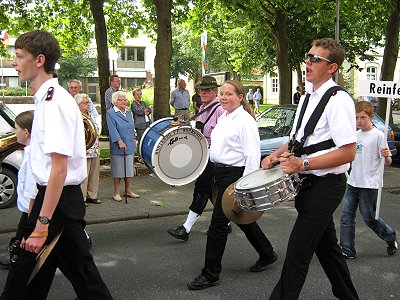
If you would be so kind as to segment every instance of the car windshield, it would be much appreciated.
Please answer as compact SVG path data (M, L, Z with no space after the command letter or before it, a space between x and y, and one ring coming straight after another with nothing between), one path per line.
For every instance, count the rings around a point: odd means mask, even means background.
M259 129L260 138L262 139L270 137L272 132L276 136L288 136L292 127L294 119L295 111L294 109L282 107L272 107L264 114L257 121Z
M0 102L0 119L3 119L0 123L0 135L15 131L15 115L7 106Z

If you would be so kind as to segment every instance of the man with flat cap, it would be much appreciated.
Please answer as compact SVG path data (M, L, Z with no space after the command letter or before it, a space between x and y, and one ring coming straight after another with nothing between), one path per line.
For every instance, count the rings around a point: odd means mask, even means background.
M188 240L191 228L202 213L206 206L208 200L211 196L214 178L214 164L208 159L208 163L202 174L197 179L195 183L192 203L189 208L189 211L186 222L174 229L169 229L167 232L176 238L186 241ZM219 117L226 111L220 106L217 96L219 86L215 78L210 76L205 76L201 82L196 84L195 88L199 90L202 103L198 112L206 111L196 118L196 126L203 134L206 137L209 147L211 143L211 133L215 126Z

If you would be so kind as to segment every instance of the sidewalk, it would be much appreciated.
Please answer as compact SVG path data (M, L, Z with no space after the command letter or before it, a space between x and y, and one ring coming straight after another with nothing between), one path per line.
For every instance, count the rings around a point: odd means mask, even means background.
M110 165L102 165L100 173L100 185L98 197L102 202L101 204L89 204L86 211L86 220L88 224L103 223L127 220L150 218L182 214L186 214L192 199L193 188L194 182L183 186L171 186L164 183L154 175L148 175L149 171L145 165L136 163L139 174L148 174L135 176L132 181L132 188L134 192L140 194L140 198L135 199L129 198L126 205L124 197L122 202L112 201L113 183L110 173ZM11 232L15 231L20 218L20 214L15 207L0 210L0 233ZM384 203L385 193L400 194L399 169L399 165L385 169L383 196ZM209 204L205 210L211 210L213 205Z
M140 195L140 198L128 198L126 205L124 196L122 202L117 202L112 199L113 189L113 180L110 175L110 165L102 165L100 171L100 179L98 197L102 202L101 204L89 204L86 210L86 220L88 224L103 223L125 220L129 220L159 217L178 214L186 214L192 199L193 187L194 182L183 186L170 186L164 183L153 174L149 175L149 171L145 165L136 163L139 174L148 174L135 176L131 182L132 190L136 193ZM16 230L20 215L15 206L9 208L0 210L0 233L11 232ZM121 184L121 194L123 190L123 184Z

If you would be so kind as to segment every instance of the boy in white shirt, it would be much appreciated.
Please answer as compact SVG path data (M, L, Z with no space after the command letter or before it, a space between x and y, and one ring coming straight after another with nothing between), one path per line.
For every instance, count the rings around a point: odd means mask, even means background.
M379 237L388 244L387 251L388 255L392 255L397 251L398 247L396 239L396 232L381 219L375 221L375 216L377 196L379 187L382 183L382 176L381 159L385 159L385 165L390 165L392 161L390 152L384 134L372 125L374 107L366 101L361 101L356 104L356 119L358 130L356 134L357 140L356 156L352 164L352 168L350 176L348 180L343 205L340 232L340 244L344 256L349 259L354 258L356 254L355 245L355 224L356 212L358 205L364 221Z

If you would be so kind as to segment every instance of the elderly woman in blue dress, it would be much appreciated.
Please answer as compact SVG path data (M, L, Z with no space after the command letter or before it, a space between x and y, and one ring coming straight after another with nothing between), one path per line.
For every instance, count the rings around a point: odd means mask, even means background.
M131 191L130 180L134 175L133 164L133 157L135 150L135 125L131 111L127 109L127 104L126 93L122 91L118 91L112 94L112 102L114 106L107 111L106 116L109 134L110 148L111 170L111 175L114 181L114 186L113 199L116 201L122 201L120 194L120 183L122 178L124 179L125 187L124 197L139 198L139 196Z

